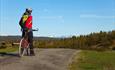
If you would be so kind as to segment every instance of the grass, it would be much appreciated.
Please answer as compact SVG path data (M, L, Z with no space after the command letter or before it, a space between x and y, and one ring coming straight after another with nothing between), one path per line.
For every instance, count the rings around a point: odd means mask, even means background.
M0 48L0 53L5 52L5 53L14 52L18 50L18 47L9 47L1 49Z
M79 54L79 58L77 54L73 59L73 61L70 65L70 70L115 70L115 51L106 51L102 52L92 51L83 51Z

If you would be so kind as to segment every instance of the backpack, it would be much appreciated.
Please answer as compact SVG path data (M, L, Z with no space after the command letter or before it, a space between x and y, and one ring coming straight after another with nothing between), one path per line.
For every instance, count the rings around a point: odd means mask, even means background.
M21 27L22 28L26 27L25 26L25 23L28 18L28 15L24 14L23 15L20 20L19 23L19 24Z

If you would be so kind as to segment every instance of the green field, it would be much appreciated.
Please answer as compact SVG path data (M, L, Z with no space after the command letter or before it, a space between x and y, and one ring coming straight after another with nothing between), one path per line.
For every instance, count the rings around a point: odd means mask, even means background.
M106 51L102 52L92 51L83 51L78 55L77 55L73 58L73 62L69 65L70 70L115 70L115 51Z

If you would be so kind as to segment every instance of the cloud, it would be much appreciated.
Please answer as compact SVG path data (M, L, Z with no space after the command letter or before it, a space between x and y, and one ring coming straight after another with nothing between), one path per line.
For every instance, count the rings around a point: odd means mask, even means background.
M39 19L50 20L55 20L61 23L64 23L64 16L39 16Z
M64 16L58 16L59 20L60 18L61 23L62 23L66 22L64 20Z
M49 10L45 8L44 10L43 8L43 12L48 12Z
M39 16L40 19L63 19L65 17L61 16Z
M40 13L47 13L51 12L49 9L45 8L39 9L39 8L35 11L33 12Z
M84 14L80 15L80 18L100 18L98 19L102 18L107 19L111 19L115 18L115 16L104 16L92 14Z
M39 16L40 19L58 19L58 17L56 16Z

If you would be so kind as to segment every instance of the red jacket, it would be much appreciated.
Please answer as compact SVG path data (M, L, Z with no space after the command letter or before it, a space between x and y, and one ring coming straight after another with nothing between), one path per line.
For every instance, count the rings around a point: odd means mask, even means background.
M29 16L26 21L25 23L25 27L29 29L32 29L32 16Z

